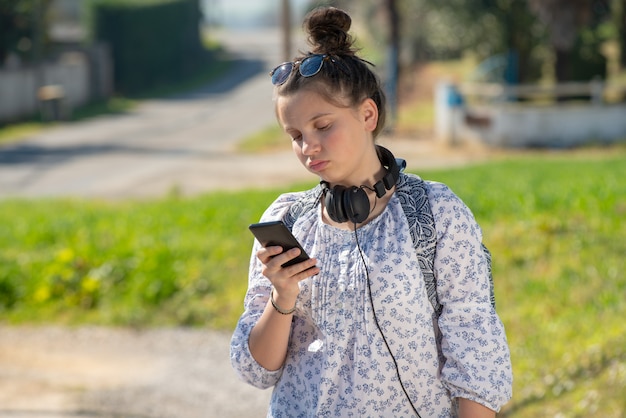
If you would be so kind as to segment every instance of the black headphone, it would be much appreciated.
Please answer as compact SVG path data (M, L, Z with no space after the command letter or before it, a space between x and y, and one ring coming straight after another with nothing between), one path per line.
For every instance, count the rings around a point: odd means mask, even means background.
M341 223L349 221L355 223L360 223L366 220L370 212L370 206L369 199L365 190L366 186L358 186L345 187L340 185L336 185L331 189L328 182L322 180L321 184L323 188L324 202L328 215L333 221ZM405 161L401 159L396 160L393 154L387 149L381 146L377 145L377 153L380 161L387 171L383 178L373 185L373 190L378 198L383 197L398 181L401 169L405 167Z

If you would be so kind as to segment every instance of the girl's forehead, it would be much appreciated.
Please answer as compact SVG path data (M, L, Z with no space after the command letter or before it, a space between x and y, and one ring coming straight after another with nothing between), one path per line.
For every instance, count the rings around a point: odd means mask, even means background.
M327 111L333 108L333 105L327 101L321 96L319 94L299 92L298 93L285 96L278 97L276 103L276 111L279 118L284 121L288 120L294 122L304 119L310 118L310 115L318 113L322 111Z
M285 96L280 96L277 98L276 105L278 113L285 117L294 116L303 113L307 113L316 109L324 108L328 108L332 106L323 96L314 92L301 91Z
M297 92L299 93L286 96L278 96L276 103L276 113L279 120L283 125L289 126L293 126L305 124L315 121L322 117L334 115L335 117L346 116L353 111L352 107L331 101L323 95L315 92Z
M279 95L279 98L283 98L288 100L292 100L307 99L324 99L323 95L315 89L305 88L307 89L301 89L290 93L285 95Z
M320 107L341 108L346 108L350 106L347 100L339 94L331 96L313 89L301 89L301 90L285 95L278 95L276 99L276 105L278 108L283 107L303 106L308 107L316 106Z

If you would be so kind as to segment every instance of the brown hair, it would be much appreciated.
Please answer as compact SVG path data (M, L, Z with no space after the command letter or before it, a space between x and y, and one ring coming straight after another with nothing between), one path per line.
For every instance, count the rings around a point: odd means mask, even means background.
M324 62L319 73L311 77L302 77L298 71L294 70L287 81L283 84L277 87L277 95L284 95L292 94L302 89L311 89L322 95L328 101L335 104L344 106L347 99L349 107L356 106L369 97L375 102L378 108L378 122L373 134L374 138L381 132L384 126L386 114L386 100L378 76L368 67L371 65L356 55L357 50L354 46L354 40L349 33L352 21L349 15L343 10L332 7L316 8L305 17L303 25L304 29L308 35L308 42L312 49L309 54L298 57L293 61L300 61L308 55L313 54L328 54L334 59Z

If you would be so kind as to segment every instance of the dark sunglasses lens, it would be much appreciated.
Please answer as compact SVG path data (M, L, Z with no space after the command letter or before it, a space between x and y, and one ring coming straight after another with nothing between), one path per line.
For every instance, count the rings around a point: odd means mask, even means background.
M322 66L325 56L323 55L314 55L304 59L301 63L299 69L301 75L305 77L310 77L318 73Z
M288 78L292 71L293 67L293 63L284 63L273 70L271 74L271 80L274 85L282 85Z

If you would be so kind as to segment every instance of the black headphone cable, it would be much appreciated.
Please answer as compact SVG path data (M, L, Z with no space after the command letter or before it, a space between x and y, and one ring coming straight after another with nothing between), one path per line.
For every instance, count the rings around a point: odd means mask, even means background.
M368 292L374 320L376 326L390 355L395 368L397 378L406 397L412 409L418 418L422 418L414 405L406 389L401 377L398 364L379 323L374 304L373 299L369 274L369 270L362 251L358 237L357 228L357 224L354 222L354 230L356 243L360 256L365 268Z

